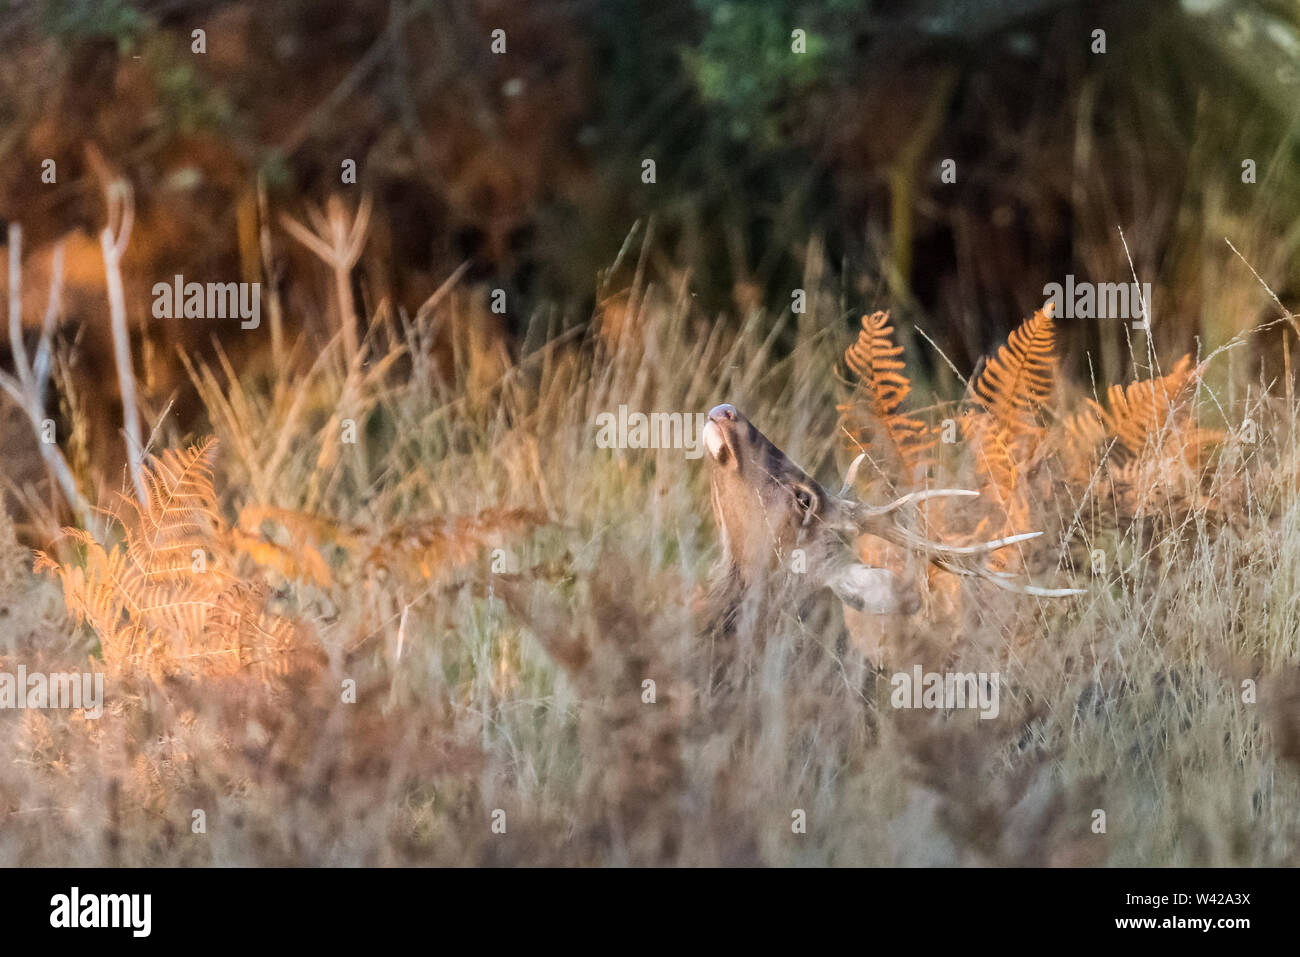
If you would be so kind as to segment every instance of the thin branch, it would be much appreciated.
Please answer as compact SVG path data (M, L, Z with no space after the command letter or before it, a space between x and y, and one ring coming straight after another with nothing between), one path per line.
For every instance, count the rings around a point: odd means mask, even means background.
M0 372L0 386L26 414L32 427L39 452L48 470L59 486L69 504L87 529L94 527L94 513L78 486L72 471L59 447L46 432L44 400L52 363L52 337L61 306L64 255L62 243L55 248L51 266L51 287L34 362L30 359L22 337L21 264L21 226L11 223L9 230L9 337L16 375Z
M16 223L10 225L8 233L9 251L9 305L8 312L10 345L18 381L26 391L30 383L31 374L22 340L21 319L22 302L21 297L21 227Z
M124 292L120 267L129 239L134 217L133 195L129 182L119 179L107 187L108 223L100 235L105 264L113 344L124 418L124 430L132 482L141 505L146 507L148 499L141 476L144 460L144 448L137 405Z
M306 212L315 230L287 215L281 217L282 225L294 238L330 267L334 274L336 298L347 366L352 369L357 359L360 348L355 305L351 283L351 271L362 253L372 207L369 193L363 195L355 216L350 221L342 201L331 196L325 213L313 206Z

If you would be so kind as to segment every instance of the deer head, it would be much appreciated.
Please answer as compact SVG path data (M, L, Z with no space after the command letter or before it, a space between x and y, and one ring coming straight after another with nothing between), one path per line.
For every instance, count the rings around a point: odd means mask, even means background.
M919 594L914 585L888 569L871 567L857 560L853 545L858 536L870 533L900 545L949 571L978 577L1005 589L1045 597L1079 594L1081 590L1037 588L985 567L981 560L985 554L1041 535L1035 531L967 546L946 545L915 533L899 520L909 507L930 498L978 496L977 492L959 489L935 489L915 492L880 506L868 506L849 495L862 455L852 464L839 493L830 493L799 467L731 405L723 403L710 411L702 439L712 461L712 506L722 536L725 589L733 599L778 588L795 601L827 588L853 609L873 614L912 613L919 607Z
M853 608L878 614L914 610L919 598L891 570L869 567L857 561L851 546L858 533L852 502L828 492L728 403L711 410L702 438L712 462L711 500L723 543L723 572L733 590L750 593L777 585L795 593L796 600L827 587Z

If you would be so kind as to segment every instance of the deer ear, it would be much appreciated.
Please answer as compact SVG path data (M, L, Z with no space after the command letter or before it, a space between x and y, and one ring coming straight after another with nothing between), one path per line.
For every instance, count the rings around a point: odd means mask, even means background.
M860 563L854 563L847 566L831 580L830 586L835 595L854 609L870 614L913 613L919 605L918 597L912 589L907 589L896 575L888 569L871 567Z

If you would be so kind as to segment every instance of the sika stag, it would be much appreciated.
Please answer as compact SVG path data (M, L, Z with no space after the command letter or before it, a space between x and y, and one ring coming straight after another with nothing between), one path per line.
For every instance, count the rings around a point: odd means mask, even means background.
M805 619L818 593L828 589L844 603L851 629L857 612L865 616L912 614L920 607L920 593L915 583L889 569L868 566L857 559L854 544L859 537L869 533L896 544L953 573L978 577L1007 590L1044 597L1080 594L1080 590L1038 588L984 567L981 558L990 552L1039 536L1042 532L1030 532L965 546L942 544L915 533L898 520L907 508L930 498L977 496L977 492L958 489L935 489L913 492L881 506L868 506L849 495L861 456L853 463L839 493L831 494L800 468L729 403L712 408L702 437L712 462L712 507L722 537L723 557L706 611L714 634L747 633L790 611Z

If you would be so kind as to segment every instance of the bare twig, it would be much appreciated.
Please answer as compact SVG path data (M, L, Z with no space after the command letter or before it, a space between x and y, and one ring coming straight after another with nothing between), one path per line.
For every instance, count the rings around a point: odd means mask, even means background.
M15 374L0 372L0 386L22 409L31 423L42 459L85 528L91 528L94 520L93 511L84 497L61 450L46 432L44 401L52 364L52 336L61 305L64 257L62 244L56 246L52 260L49 298L34 359L30 359L22 338L21 257L21 227L12 223L9 228L9 336Z
M257 198L259 249L268 289L268 302L270 318L273 364L278 371L284 369L284 353L282 307L279 291L278 277L275 273L271 247L267 193L264 177L259 175L257 182Z
M123 407L124 428L131 479L142 506L148 503L141 475L144 459L144 448L137 405L124 293L120 266L129 240L134 218L133 195L130 185L123 179L117 179L107 186L108 223L100 234L105 267L116 368Z
M354 218L350 220L339 197L330 197L325 213L315 207L309 207L308 212L311 228L287 215L280 217L286 230L332 269L334 274L337 304L345 351L345 360L349 369L355 364L359 350L356 313L351 284L351 271L361 255L371 211L371 197L365 193Z

